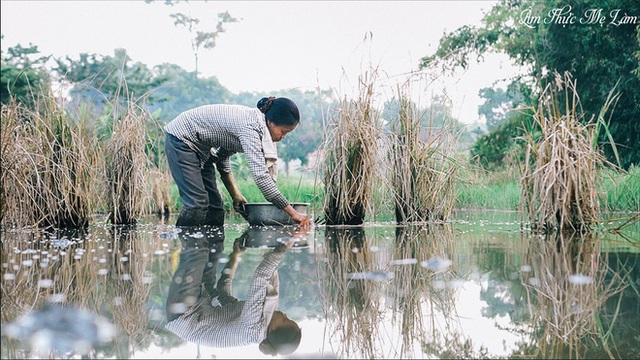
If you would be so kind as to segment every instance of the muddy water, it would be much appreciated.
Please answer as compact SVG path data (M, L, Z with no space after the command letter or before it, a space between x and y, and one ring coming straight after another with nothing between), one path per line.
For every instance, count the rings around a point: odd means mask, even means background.
M384 222L348 228L318 226L307 233L296 233L295 228L251 227L239 222L217 229L180 229L151 218L133 228L96 224L84 232L63 231L53 232L6 231L2 233L2 358L66 357L131 358L273 358L263 353L261 320L275 309L282 312L301 329L300 341L292 354L277 357L310 358L477 358L515 357L558 358L640 358L640 338L636 329L640 321L640 292L638 243L629 242L627 236L605 234L587 237L572 236L550 239L523 232L517 213L461 212L450 223L402 226ZM271 310L260 308L266 291ZM277 268L275 287L271 273L262 274L270 268ZM294 350L284 346L282 352Z

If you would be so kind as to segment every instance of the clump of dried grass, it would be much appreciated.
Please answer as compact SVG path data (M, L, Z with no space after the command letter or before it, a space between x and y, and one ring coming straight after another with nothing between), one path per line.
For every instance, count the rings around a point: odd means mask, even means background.
M378 155L379 125L379 116L372 104L374 95L373 86L378 72L373 69L362 75L359 79L359 97L354 100L345 97L340 103L340 107L330 115L330 123L322 147L325 153L324 170L325 199L324 208L325 221L329 225L358 225L364 222L367 212L371 206Z
M597 123L591 122L581 124L582 116L576 83L566 72L563 76L557 75L555 83L547 86L542 93L534 118L539 128L539 138L532 132L526 134L527 146L521 183L524 210L534 230L546 232L568 230L586 231L600 219L600 208L597 190L597 169L607 161L596 148ZM603 112L607 111L610 101L603 106Z
M40 94L35 109L29 110L14 102L2 106L2 212L0 216L3 226L18 227L36 226L41 227L83 227L87 225L94 210L96 191L96 169L99 169L99 159L100 149L94 134L88 130L85 123L71 119L59 105L51 94Z
M431 127L427 128L422 126L423 115L419 113L416 106L400 88L398 92L399 109L396 118L391 120L389 163L391 164L390 178L395 206L396 221L400 223L434 220L446 220L450 215L455 204L455 181L458 170L455 160L449 155L454 153L455 147L455 138L446 127L438 129Z
M135 223L144 210L148 192L147 175L148 159L145 152L146 130L145 126L147 113L143 109L133 102L129 101L121 114L115 109L113 113L113 132L111 137L107 142L105 150L106 167L106 178L108 189L108 208L110 221L114 224L131 224Z

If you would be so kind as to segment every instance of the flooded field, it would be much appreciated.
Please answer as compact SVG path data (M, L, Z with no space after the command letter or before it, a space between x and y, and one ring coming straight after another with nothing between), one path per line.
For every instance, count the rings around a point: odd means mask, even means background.
M450 223L397 226L392 223L368 224L362 227L339 227L317 226L304 234L291 227L251 227L238 221L223 228L175 228L173 218L165 222L150 218L134 227L115 227L104 224L91 225L86 232L53 232L7 231L2 233L2 358L231 358L295 358L640 358L640 242L627 240L639 234L637 223L626 236L607 234L592 236L548 239L522 231L519 214L498 212L459 212ZM301 338L284 341L285 335L266 344L260 318L275 318L278 310L300 330ZM266 303L270 305L258 308L243 305ZM278 268L274 279L269 269Z

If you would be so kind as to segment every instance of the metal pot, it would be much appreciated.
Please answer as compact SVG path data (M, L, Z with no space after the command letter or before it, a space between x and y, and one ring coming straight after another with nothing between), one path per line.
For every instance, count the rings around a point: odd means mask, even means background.
M273 248L282 243L293 240L294 244L293 247L298 248L309 246L306 238L292 237L298 228L297 226L272 226L252 225L246 230L238 240L241 240L242 247L249 248Z
M244 204L247 215L247 221L252 225L294 225L295 223L285 211L276 207L272 203L266 202L261 203L248 203ZM291 203L291 204L295 210L301 213L306 214L309 203L303 203L300 202L296 203Z

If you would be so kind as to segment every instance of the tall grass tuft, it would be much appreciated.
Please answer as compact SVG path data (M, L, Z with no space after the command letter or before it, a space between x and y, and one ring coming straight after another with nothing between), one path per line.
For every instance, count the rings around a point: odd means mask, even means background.
M28 110L13 102L2 107L2 226L26 227L30 226L47 227L83 227L87 225L93 213L96 194L96 181L100 150L95 136L82 121L73 121L58 104L52 94L40 93L35 109Z
M378 155L379 125L379 117L372 105L374 95L373 84L377 77L377 70L371 69L359 77L359 91L358 98L354 100L345 97L340 101L339 108L330 113L330 122L322 147L325 153L324 168L324 179L325 193L324 212L325 220L328 225L357 225L362 224L371 205Z
M144 202L149 198L148 193L147 173L148 159L145 151L146 129L145 125L147 113L133 101L129 101L121 113L118 107L114 105L113 118L113 132L105 147L106 171L106 179L108 186L108 204L109 218L112 224L134 224L143 212L145 206Z
M451 135L446 126L439 129L432 127L422 127L422 121L424 116L420 115L415 105L406 94L399 89L398 93L399 103L398 113L395 119L391 119L391 130L389 159L392 167L391 172L391 184L395 206L396 221L400 223L434 220L446 220L450 215L455 204L455 181L458 167L455 161L449 154L453 154L455 149L455 137Z
M525 134L527 145L521 182L523 195L522 204L534 230L545 232L569 230L586 231L600 219L600 208L597 190L597 169L607 161L596 148L597 124L591 121L583 125L580 121L582 117L576 83L567 72L563 76L557 74L555 83L548 85L541 94L539 104L534 116L540 132L538 139L532 131ZM607 112L610 102L603 105L603 113Z

